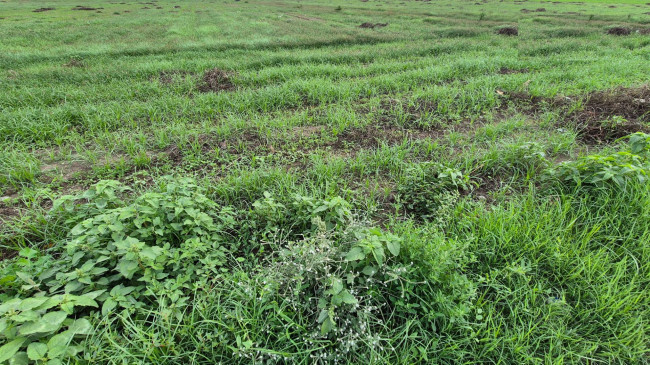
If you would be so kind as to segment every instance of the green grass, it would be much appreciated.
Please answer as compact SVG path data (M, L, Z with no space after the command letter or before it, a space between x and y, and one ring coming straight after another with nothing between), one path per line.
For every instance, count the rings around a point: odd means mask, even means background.
M650 358L650 230L649 152L647 135L624 136L649 129L650 6L643 1L530 2L494 1L233 1L71 2L64 0L42 3L8 0L0 4L0 192L0 363L57 363L101 363L212 364L216 363L527 364L645 364ZM221 69L229 80L204 93L207 70ZM631 29L627 37L606 34L611 26ZM498 35L498 28L517 26L519 36ZM358 27L365 22L389 24L372 29ZM72 10L79 5L102 9Z

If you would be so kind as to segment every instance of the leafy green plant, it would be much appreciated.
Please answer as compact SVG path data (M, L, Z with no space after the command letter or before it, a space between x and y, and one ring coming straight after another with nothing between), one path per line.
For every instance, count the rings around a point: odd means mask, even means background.
M67 196L55 203L52 214L66 214L69 218L67 223L76 223L69 233L69 240L57 249L56 257L27 249L21 252L21 259L11 265L5 266L0 277L7 291L1 295L5 302L0 309L1 321L0 334L7 342L0 349L3 361L22 354L25 347L27 359L58 361L78 351L79 347L68 347L75 336L88 334L91 325L84 317L88 311L79 307L101 308L102 315L106 316L117 311L135 312L138 308L145 308L154 303L164 305L169 315L180 316L189 298L188 293L200 282L206 282L224 271L228 252L227 239L222 236L225 229L234 225L232 209L225 207L217 207L191 179L167 182L160 192L145 193L129 204L122 203L117 194L126 191L117 181L103 181L79 196Z
M373 327L386 304L385 290L394 282L399 282L408 270L397 261L400 250L401 240L396 236L378 229L354 226L345 232L339 244L333 241L322 223L321 232L315 236L298 242L288 243L285 249L279 250L279 256L271 265L269 271L271 280L275 282L281 296L286 299L294 310L311 318L318 326L315 332L317 337L335 339L336 346L346 351L362 337L372 336ZM318 301L316 308L307 302L303 298L313 298Z
M259 222L264 225L263 233L271 233L283 229L296 235L303 235L310 232L315 232L318 228L316 221L324 224L327 230L341 230L351 222L352 216L350 204L340 197L334 197L327 199L321 199L296 194L283 199L265 191L264 198L256 200L253 204L253 221Z
M407 170L404 177L397 190L400 200L408 212L424 220L432 220L447 207L454 204L461 192L469 187L469 177L459 170L441 165L436 163L423 163L411 168Z
M626 137L628 145L620 151L607 154L595 154L583 157L575 161L563 163L547 171L547 176L569 186L601 187L615 186L624 190L630 183L645 183L648 178L648 171L650 171L650 135L639 132Z
M104 290L99 290L79 296L67 294L48 296L35 296L23 299L15 298L7 301L0 305L0 335L6 342L0 349L0 363L11 359L15 363L27 363L27 359L42 363L57 364L61 359L74 355L81 350L81 346L69 346L75 336L84 336L90 334L92 327L89 321L84 318L74 319L75 308L84 307L97 307L96 297L102 294Z

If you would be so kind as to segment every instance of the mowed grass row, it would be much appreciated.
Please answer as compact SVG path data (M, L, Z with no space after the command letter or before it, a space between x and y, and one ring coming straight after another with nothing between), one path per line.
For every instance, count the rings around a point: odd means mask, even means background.
M0 363L139 364L335 364L339 363L402 364L644 364L649 359L650 303L650 189L646 179L650 169L650 68L650 6L642 2L424 1L162 1L70 3L66 0L37 4L9 0L0 4L0 111ZM612 26L631 30L628 36L606 34ZM496 34L501 27L517 27L518 36Z

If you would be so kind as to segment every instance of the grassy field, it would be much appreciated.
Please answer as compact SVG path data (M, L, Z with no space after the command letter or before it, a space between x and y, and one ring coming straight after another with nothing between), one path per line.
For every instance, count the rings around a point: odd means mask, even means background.
M0 364L232 364L602 364L648 364L650 355L650 184L650 4L643 1L385 1L209 1L87 2L0 0Z

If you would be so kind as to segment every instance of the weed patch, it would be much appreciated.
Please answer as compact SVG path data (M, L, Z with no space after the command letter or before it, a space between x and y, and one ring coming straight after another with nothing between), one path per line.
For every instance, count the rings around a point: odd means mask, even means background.
M591 192L593 188L604 190L613 187L625 190L636 184L646 184L648 180L650 171L650 135L640 132L628 136L626 145L620 151L608 154L597 154L586 156L575 161L565 162L547 171L549 177L573 188L581 187Z

